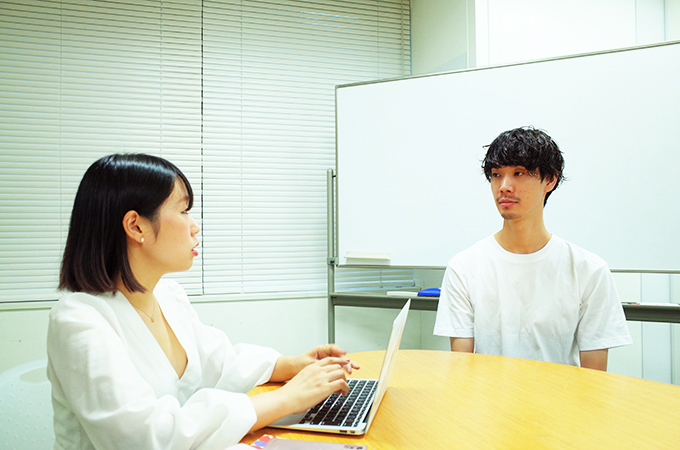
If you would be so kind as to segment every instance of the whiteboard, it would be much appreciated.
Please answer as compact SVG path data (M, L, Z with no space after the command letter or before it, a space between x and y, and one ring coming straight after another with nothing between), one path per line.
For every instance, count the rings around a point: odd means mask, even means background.
M604 258L612 269L680 271L680 46L677 42L592 54L369 83L338 86L336 90L337 164L337 253L339 265L364 264L415 267L445 267L450 257L503 227L480 164L487 146L502 131L530 124L550 134L564 153L566 181L551 195L544 212L547 230Z

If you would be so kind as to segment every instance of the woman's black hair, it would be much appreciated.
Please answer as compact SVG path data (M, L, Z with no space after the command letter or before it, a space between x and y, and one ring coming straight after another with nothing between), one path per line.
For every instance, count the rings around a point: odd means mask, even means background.
M563 156L556 142L545 132L531 127L522 127L503 132L488 146L488 150L481 166L487 180L491 180L492 169L497 169L503 166L523 166L531 175L539 176L541 180L557 180L554 188L545 195L544 206L550 194L563 182L564 161Z
M162 158L145 154L114 154L99 159L89 167L80 183L73 206L68 235L61 266L59 289L96 294L116 291L119 277L129 291L145 292L145 288L137 280L131 270L127 252L127 236L123 228L123 218L127 212L133 210L154 223L161 206L173 191L176 181L181 181L186 189L189 199L189 210L193 203L193 194L190 184L184 174L172 163Z

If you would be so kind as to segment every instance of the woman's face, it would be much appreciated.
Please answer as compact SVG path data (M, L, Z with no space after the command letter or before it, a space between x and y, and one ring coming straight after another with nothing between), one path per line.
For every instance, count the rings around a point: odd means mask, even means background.
M188 270L192 266L194 257L198 255L196 248L199 244L196 234L201 230L188 212L189 199L186 188L181 181L177 180L171 194L161 206L154 227L157 231L155 237L151 237L152 245L147 247L154 266L161 270L163 274Z

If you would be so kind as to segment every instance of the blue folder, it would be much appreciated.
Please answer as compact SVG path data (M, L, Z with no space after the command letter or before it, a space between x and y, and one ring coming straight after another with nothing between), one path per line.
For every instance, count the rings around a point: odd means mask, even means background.
M425 296L436 297L440 296L440 288L428 288L422 290L418 292L418 296Z

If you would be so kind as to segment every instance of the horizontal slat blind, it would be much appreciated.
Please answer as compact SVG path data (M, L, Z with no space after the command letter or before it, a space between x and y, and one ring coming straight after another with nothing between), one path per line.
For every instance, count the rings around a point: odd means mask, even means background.
M59 27L54 18L59 16L60 5L45 3L44 10L30 3L26 4L3 2L0 13L0 75L2 90L0 101L0 133L2 141L0 145L0 273L3 299L42 299L54 293L54 272L59 263L62 237L61 216L59 129L59 85L60 81L59 46L54 44L59 40Z
M326 288L326 170L335 165L335 120L334 89L337 84L403 75L410 73L408 3L401 1L206 1L204 13L204 194L205 214L203 234L206 245L204 293L254 293L304 291L323 292Z
M144 152L163 156L175 162L189 177L197 197L192 214L202 228L200 256L190 271L175 275L190 294L267 294L277 292L323 292L326 287L325 171L335 164L334 86L338 84L409 74L409 13L407 0L355 1L309 1L113 0L96 2L81 0L15 0L0 2L0 236L0 301L55 299L58 271L75 191L84 171L96 158L115 152Z
M354 291L371 289L400 288L414 287L416 283L413 269L401 268L387 268L383 269L373 268L359 268L339 267L336 271L335 285L336 291Z
M78 184L86 168L100 156L118 152L142 152L165 156L181 166L197 189L198 199L197 210L200 214L201 140L200 129L201 91L200 49L201 6L171 1L135 1L115 2L18 0L0 2L0 52L2 88L0 95L1 119L0 214L3 218L0 228L0 298L4 301L52 299L59 297L56 288L60 260L65 241L72 204ZM192 270L179 276L189 292L201 293L201 261Z

